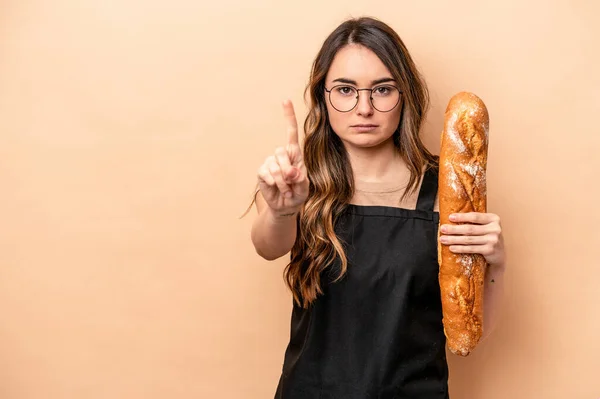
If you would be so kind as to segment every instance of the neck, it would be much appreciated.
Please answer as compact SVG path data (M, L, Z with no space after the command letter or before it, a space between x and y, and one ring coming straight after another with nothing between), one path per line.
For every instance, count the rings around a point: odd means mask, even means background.
M398 183L399 171L405 171L404 161L398 154L396 149L392 141L388 141L379 146L367 148L361 148L346 146L354 176L355 181L358 185L360 182L367 183Z

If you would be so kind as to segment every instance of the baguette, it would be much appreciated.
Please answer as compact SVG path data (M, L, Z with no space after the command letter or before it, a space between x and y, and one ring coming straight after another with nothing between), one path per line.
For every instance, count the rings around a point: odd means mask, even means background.
M488 146L489 116L485 105L482 100L472 93L460 92L451 98L446 109L441 141L438 188L440 217L440 224L450 224L449 215L453 213L476 212L486 212L486 175ZM449 349L453 354L467 356L476 347L483 333L483 302L484 276L487 265L484 257L479 254L453 254L447 245L442 245L439 241L440 232L438 228L438 247L439 281L441 293L444 331Z

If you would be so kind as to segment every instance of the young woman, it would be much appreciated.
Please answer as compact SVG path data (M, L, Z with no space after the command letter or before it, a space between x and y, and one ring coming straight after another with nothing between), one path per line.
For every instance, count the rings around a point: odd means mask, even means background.
M426 150L419 136L428 104L428 94L425 84L401 39L389 26L371 17L347 20L336 28L325 41L314 62L307 88L311 108L303 127L306 134L302 150L299 144L298 128L292 104L287 100L284 104L289 139L286 147L277 148L258 169L257 214L250 236L258 254L270 261L291 252L291 260L283 273L294 298L290 341L286 351L276 397L285 399L448 398L448 377L437 262L437 231L439 219L437 196L438 157ZM499 217L490 213L456 214L455 224L442 226L442 243L457 253L481 253L489 264L486 274L484 331L490 333L501 288L505 257Z

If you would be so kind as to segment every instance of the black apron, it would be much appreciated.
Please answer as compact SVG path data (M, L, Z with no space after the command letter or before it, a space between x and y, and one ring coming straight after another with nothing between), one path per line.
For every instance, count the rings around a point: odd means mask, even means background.
M349 262L347 273L342 280L331 282L339 273L339 263L335 263L325 270L322 281L324 292L307 310L294 305L291 321L291 338L285 353L284 364L275 399L448 399L448 375L442 319L440 291L438 279L437 236L439 213L433 211L437 188L437 172L429 168L424 176L415 210L383 206L349 205L336 224L336 232L343 242Z

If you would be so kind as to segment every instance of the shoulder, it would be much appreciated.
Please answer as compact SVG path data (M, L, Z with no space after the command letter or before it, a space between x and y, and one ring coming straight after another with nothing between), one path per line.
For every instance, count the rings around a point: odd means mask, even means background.
M425 174L425 173L433 171L436 177L436 184L439 184L439 155L433 155L431 161L425 168L425 172L423 174L423 178ZM434 203L434 212L439 212L439 193L437 189L436 191L436 195Z
M433 158L433 163L432 167L435 171L437 178L438 183L439 181L439 163L440 159L439 155L434 155ZM439 193L437 189L436 191L436 195L434 205L434 212L439 212Z

